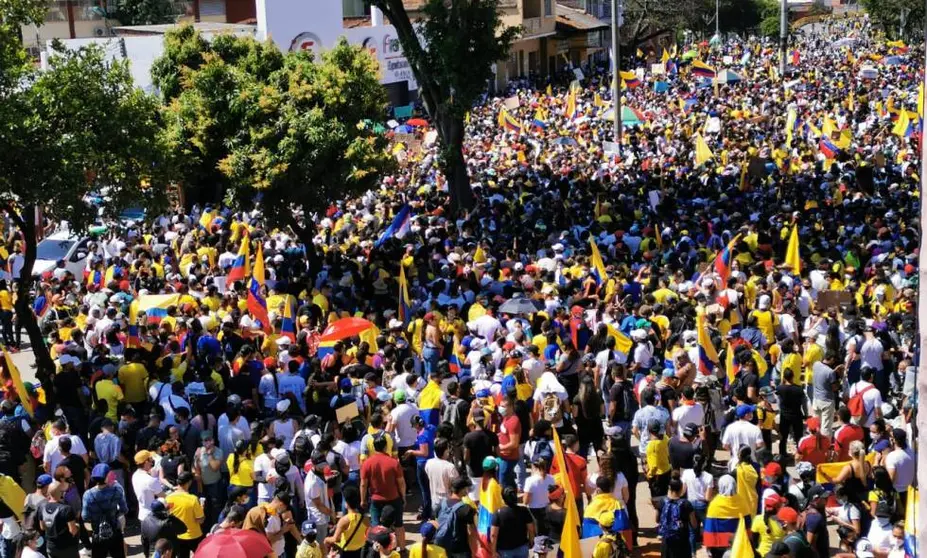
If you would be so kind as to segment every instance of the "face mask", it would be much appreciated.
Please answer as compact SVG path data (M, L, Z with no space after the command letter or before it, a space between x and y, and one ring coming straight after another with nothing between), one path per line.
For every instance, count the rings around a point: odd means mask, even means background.
M882 436L880 434L872 433L871 434L871 438L873 441L877 441L881 439Z
M507 406L499 406L498 409L500 415L505 416L507 413Z
M45 543L45 540L43 536L39 536L36 540L37 547L41 548Z

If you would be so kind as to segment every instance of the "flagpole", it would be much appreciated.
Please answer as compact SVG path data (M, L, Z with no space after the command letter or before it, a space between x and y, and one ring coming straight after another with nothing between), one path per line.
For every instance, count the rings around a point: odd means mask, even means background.
M620 0L612 0L611 5L611 23L612 43L613 65L613 81L612 86L614 115L613 130L614 143L616 143L619 157L621 153L622 130L620 84L619 78L620 70L620 50L618 14Z
M780 62L779 66L780 80L784 83L786 76L786 58L788 38L788 0L781 0L780 13Z
M918 345L917 349L918 359L918 370L916 376L916 386L918 398L917 421L918 473L918 487L922 489L927 486L927 447L927 393L927 317L927 258L923 254L923 250L927 243L927 230L925 226L927 215L927 206L924 202L927 190L927 143L922 132L918 142L921 153L920 184L920 246L918 262L918 302L917 315ZM927 528L919 524L916 536L919 549L927 549ZM916 511L917 517L924 517L927 512L927 500L919 498ZM927 39L927 18L924 18L923 36ZM927 72L923 78L922 87L927 87ZM922 108L918 105L919 117L923 118L927 110L921 113ZM925 58L925 69L927 69L927 58ZM927 53L927 43L925 43L925 53Z

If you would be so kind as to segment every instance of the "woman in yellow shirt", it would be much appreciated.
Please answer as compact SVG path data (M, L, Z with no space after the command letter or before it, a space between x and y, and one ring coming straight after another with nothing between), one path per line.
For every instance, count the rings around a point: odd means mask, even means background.
M256 495L254 492L254 466L253 457L250 446L247 440L238 440L235 444L234 449L234 453L228 456L227 461L227 465L230 476L230 483L229 490L237 486L249 489L249 509L255 505L256 501Z
M367 539L367 530L369 523L360 509L360 495L358 489L351 487L345 487L343 494L347 512L337 523L333 534L324 540L329 547L336 544L341 551L340 556L347 558L360 558Z
M411 547L409 551L409 558L448 558L444 548L434 545L433 543L437 530L434 523L430 522L425 522L422 526L420 532L422 540Z

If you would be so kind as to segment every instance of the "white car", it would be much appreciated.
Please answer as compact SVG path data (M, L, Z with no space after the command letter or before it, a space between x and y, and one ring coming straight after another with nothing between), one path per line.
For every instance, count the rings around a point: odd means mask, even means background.
M63 260L66 268L78 281L82 280L89 255L89 245L92 239L88 237L79 237L74 235L68 230L62 230L49 235L37 245L36 259L32 271L33 276L41 275L54 269L59 260Z

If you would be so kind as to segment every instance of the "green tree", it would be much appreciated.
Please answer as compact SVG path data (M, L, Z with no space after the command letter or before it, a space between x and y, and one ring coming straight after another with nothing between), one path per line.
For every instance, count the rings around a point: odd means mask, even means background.
M503 28L498 0L426 0L422 9L424 17L422 22L413 23L402 0L369 0L371 4L380 9L395 27L404 53L412 68L419 88L419 93L436 128L442 145L440 162L450 187L452 207L471 208L474 202L463 154L466 113L486 90L488 80L492 78L492 64L506 58L513 42L519 31L516 27Z
M333 201L355 196L374 186L377 176L392 166L385 139L363 123L370 119L380 120L385 113L387 98L377 79L375 60L364 50L342 41L316 62L308 52L282 54L271 42L261 43L253 39L222 36L209 43L188 27L167 34L165 55L153 65L153 78L165 97L165 139L180 156L184 180L201 200L216 199L219 194L238 209L250 209L258 198L270 224L290 227L310 249L312 245L311 217Z
M78 234L88 228L97 213L85 201L88 194L105 192L108 201L104 209L107 215L115 217L121 209L130 204L157 210L164 202L165 180L169 162L159 140L158 101L134 87L126 62L109 62L100 48L85 48L78 51L56 53L49 59L49 70L42 72L17 66L0 66L0 84L19 83L14 87L0 85L0 169L0 206L22 234L24 263L22 275L15 286L18 297L15 308L17 320L27 330L37 363L37 376L46 386L55 369L32 310L34 281L31 271L36 258L35 208L40 208L54 221L69 221L70 229ZM16 53L5 33L0 53Z
M882 28L889 38L904 38L913 33L920 37L924 19L924 3L916 0L861 0L861 4L868 13L874 22Z
M176 11L173 2L169 0L117 0L111 2L108 12L108 16L117 19L121 24L126 26L164 24L174 23L179 15Z

